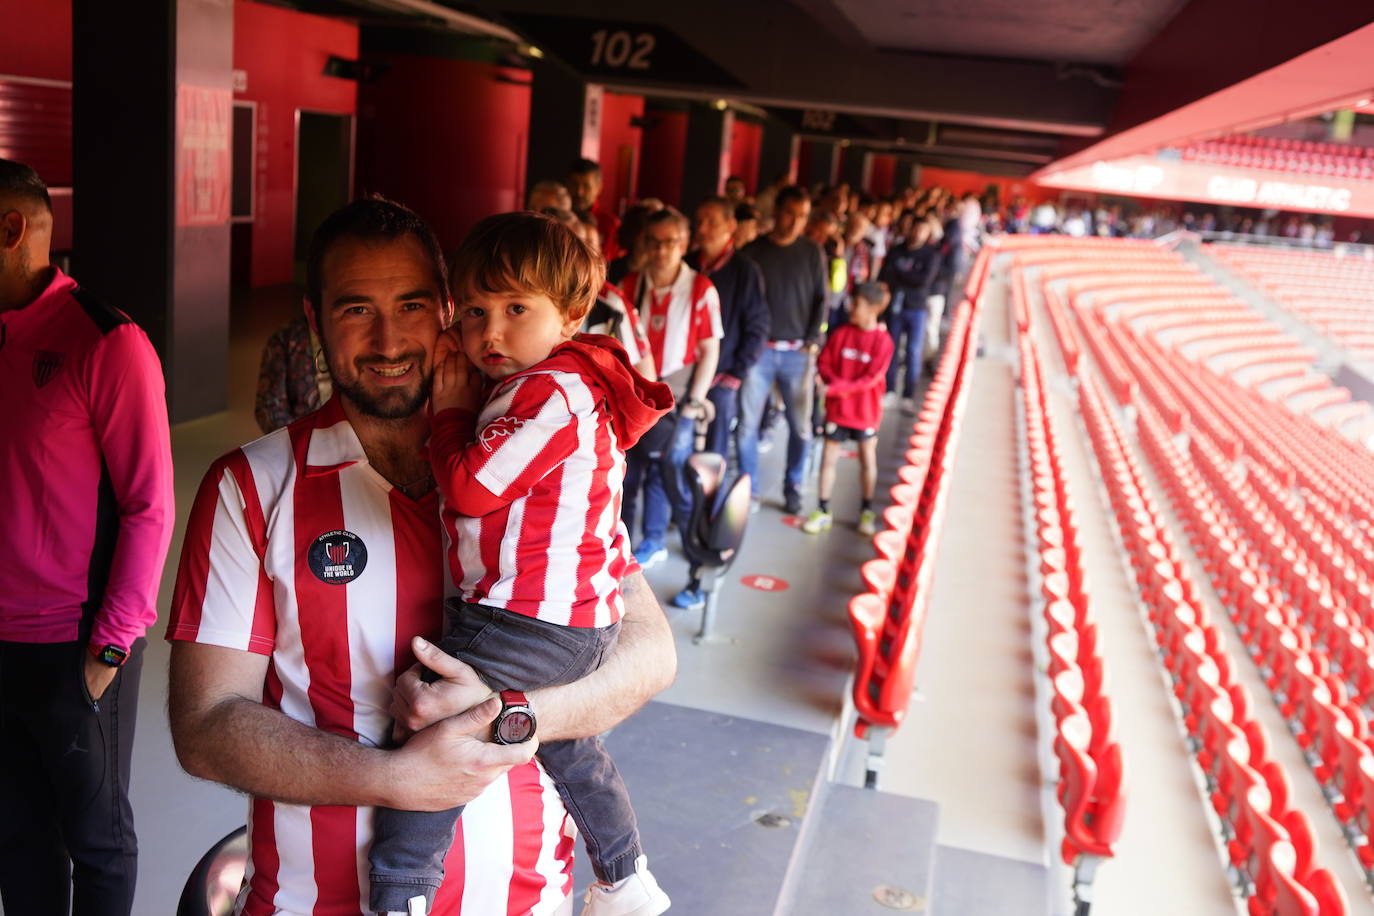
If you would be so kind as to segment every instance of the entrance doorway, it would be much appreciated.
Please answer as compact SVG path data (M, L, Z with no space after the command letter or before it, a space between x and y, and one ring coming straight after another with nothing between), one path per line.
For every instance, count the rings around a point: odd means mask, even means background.
M297 117L296 205L294 257L296 280L303 284L310 240L315 230L328 215L349 201L351 196L354 138L353 116L298 110Z

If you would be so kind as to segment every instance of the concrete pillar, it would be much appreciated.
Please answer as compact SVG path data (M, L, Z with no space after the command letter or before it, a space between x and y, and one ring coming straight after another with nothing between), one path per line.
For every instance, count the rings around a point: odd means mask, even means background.
M721 110L713 105L695 104L689 109L680 205L688 212L703 200L723 193L725 181L729 174L733 119L733 113L729 109Z
M798 175L798 183L809 189L818 184L829 185L835 182L839 164L839 146L837 141L808 139L802 141L809 147L809 156L805 175Z
M760 155L758 183L760 188L770 186L779 175L787 174L790 181L796 181L800 139L794 130L785 124L775 119L770 119L764 123Z
M230 273L230 211L233 31L233 5L222 0L150 0L133 16L127 7L102 0L73 0L73 156L75 277L93 293L127 312L148 334L163 361L173 423L226 409Z
M527 171L528 185L544 179L565 180L570 166L577 157L599 160L602 110L604 91L598 84L588 84L566 67L545 59L530 61L532 80L528 136Z

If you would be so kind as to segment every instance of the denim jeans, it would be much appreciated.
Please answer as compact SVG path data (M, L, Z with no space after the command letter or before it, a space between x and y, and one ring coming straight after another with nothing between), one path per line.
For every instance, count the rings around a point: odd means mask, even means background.
M905 399L913 397L922 371L925 342L925 331L928 314L925 303L916 302L914 298L904 303L901 313L888 316L888 328L893 340L894 354L887 373L887 391L896 391L899 375L904 362L906 366L906 376L900 392Z
M597 669L618 638L619 623L603 628L564 627L509 611L450 599L445 606L445 635L438 645L446 652L470 664L491 688L527 690L572 682ZM612 882L631 875L641 850L636 819L625 785L614 763L597 737L542 743L537 754L584 838L593 869L599 879ZM424 893L429 911L444 875L444 863L464 806L437 812L412 812L378 808L371 852L371 910L405 912L407 899Z
M694 420L670 413L661 423L674 424L667 442L654 441L656 437L646 436L626 454L626 473L622 499L622 519L632 533L636 505L642 487L643 494L642 539L664 544L670 513L679 519L686 519L690 512L690 505L680 484L674 489L680 497L675 505L671 503L664 483L663 448L669 449L672 467L678 472L683 467L693 448Z
M708 428L706 450L720 454L729 460L731 456L730 446L732 441L734 422L738 413L739 389L729 388L718 384L710 389L708 396L715 408L715 417Z
M740 396L740 419L738 439L741 471L750 475L755 498L759 495L758 468L759 427L765 403L775 385L783 397L785 418L789 427L785 483L785 491L799 491L802 484L811 434L811 408L814 367L809 354L804 350L782 350L769 347L751 369L742 386Z

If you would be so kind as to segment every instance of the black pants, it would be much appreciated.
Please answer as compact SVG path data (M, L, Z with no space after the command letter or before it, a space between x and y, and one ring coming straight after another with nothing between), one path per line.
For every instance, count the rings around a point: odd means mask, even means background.
M444 651L470 664L490 687L525 691L572 682L596 669L617 640L619 623L600 629L564 627L507 611L450 599L445 608L445 637L438 643ZM618 769L597 737L542 743L537 754L583 836L595 874L603 881L613 882L631 875L641 850L634 811ZM430 909L444 874L444 864L463 806L438 812L412 812L378 808L371 852L371 910L406 912L405 900L424 893Z
M0 735L4 735L4 752L0 754L0 893L6 913L27 916L66 916L70 902L72 916L129 916L133 905L137 867L137 845L128 790L144 641L139 639L99 702L92 702L84 682L85 642L31 644L0 641Z

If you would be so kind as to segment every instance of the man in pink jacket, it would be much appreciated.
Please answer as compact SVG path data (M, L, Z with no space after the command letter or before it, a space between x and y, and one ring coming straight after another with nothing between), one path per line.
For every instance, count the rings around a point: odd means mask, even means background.
M7 914L66 914L70 899L73 916L129 916L134 896L138 849L127 795L144 632L156 617L155 598L174 520L172 464L161 365L147 337L123 312L102 303L48 261L53 220L48 191L36 172L20 163L0 159L0 389L6 430L0 437L0 510L7 548L0 569L0 736L0 893Z

